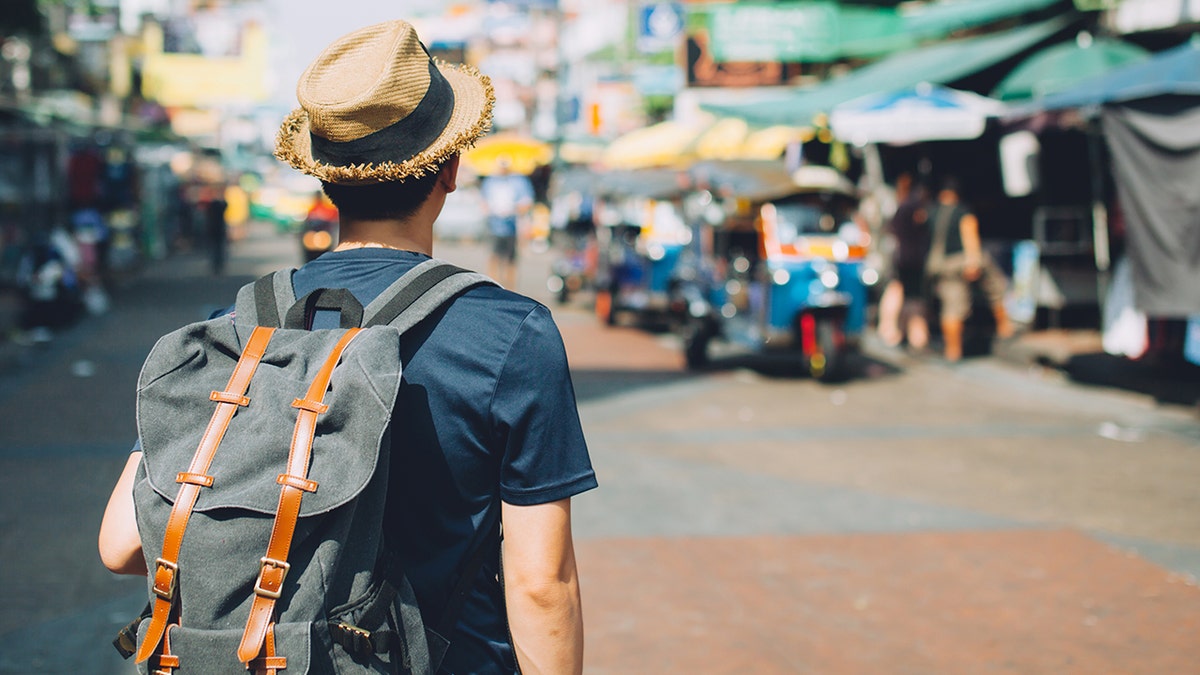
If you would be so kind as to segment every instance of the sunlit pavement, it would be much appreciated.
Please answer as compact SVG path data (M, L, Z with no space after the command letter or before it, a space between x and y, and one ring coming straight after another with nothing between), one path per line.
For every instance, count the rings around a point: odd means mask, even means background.
M741 369L680 381L664 370L661 384L613 396L605 386L581 404L602 488L575 500L589 640L588 672L757 673L1187 673L1198 661L1200 542L1195 489L1199 444L1192 415L1158 411L1131 397L1071 391L1061 381L991 363L974 363L952 370L930 365L833 388ZM586 367L576 361L577 378L589 381Z
M859 377L834 387L811 382L786 364L724 354L703 374L687 374L671 337L626 327L603 328L583 302L554 306L543 286L549 255L526 250L519 288L551 305L565 337L581 412L602 488L573 500L588 635L587 673L1187 673L1200 664L1200 491L1200 430L1193 410L1122 391L1080 388L1047 369L982 357L957 367L884 353L870 353ZM0 596L0 673L128 673L108 642L144 601L143 580L113 578L98 564L94 538L103 504L133 437L133 387L141 360L158 335L227 303L239 284L299 257L295 242L263 228L235 244L228 278L209 279L199 255L162 261L115 294L115 308L44 345L28 348L0 376L0 543L3 557ZM480 245L445 243L436 252L453 262L484 270L486 251Z

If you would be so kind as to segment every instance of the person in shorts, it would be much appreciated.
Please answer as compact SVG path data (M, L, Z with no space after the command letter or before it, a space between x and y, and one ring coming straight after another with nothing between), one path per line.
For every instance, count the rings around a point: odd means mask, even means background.
M932 239L926 269L941 305L940 314L944 358L951 362L958 362L963 356L963 327L972 305L972 283L980 283L994 316L996 337L1010 338L1014 331L1003 302L1007 286L1007 278L989 254L982 248L977 217L961 202L957 181L951 178L945 181L929 214Z
M507 288L514 288L516 281L516 264L518 245L519 219L529 212L533 204L534 195L531 180L526 176L513 173L510 158L502 157L498 160L495 173L482 179L481 188L492 245L489 267L489 274Z

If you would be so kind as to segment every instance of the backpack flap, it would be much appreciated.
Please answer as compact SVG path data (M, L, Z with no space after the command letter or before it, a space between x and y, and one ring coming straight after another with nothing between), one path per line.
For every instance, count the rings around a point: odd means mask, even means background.
M280 498L275 479L285 468L298 412L291 403L302 396L341 334L341 330L277 330L245 394L250 403L236 412L209 470L214 484L202 492L193 511L202 512L234 507L273 516ZM177 475L188 466L206 430L215 405L209 398L211 392L224 390L252 326L233 323L228 316L186 326L162 338L149 355L138 382L137 419L149 486L164 499L171 503L178 493ZM318 489L303 499L301 517L328 512L352 500L370 481L379 460L380 441L388 428L400 381L399 332L387 326L363 331L348 348L334 373L324 402L330 407L318 420L308 478L318 484Z
M190 628L186 626L173 626L170 631L169 639L171 654L179 659L181 675L192 673L248 673L246 665L238 661L235 653L228 646L236 642L241 633L241 629L208 630ZM320 654L327 651L328 638L318 634L324 627L320 624L298 623L279 623L275 627L276 652L286 657L286 668L280 670L280 675L301 675L312 672L328 672L328 665L322 667ZM152 659L138 664L138 672L147 675L155 672L156 660ZM138 633L144 634L149 620L142 622Z

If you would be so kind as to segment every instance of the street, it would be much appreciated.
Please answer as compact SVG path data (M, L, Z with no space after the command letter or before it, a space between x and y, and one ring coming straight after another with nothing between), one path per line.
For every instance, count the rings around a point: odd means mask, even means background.
M584 304L553 305L544 283L550 253L525 251L518 289L551 305L567 345L579 407L601 488L572 500L587 633L586 673L1195 673L1200 664L1200 428L1194 407L1165 405L1134 393L1076 384L1050 369L979 356L956 366L868 346L856 377L838 385L815 383L786 361L720 352L706 371L688 374L674 338L629 327L604 327ZM113 308L42 345L19 348L0 357L0 673L130 673L109 642L145 603L145 580L113 577L100 564L94 543L102 509L134 438L134 387L141 362L157 336L229 303L238 286L276 267L299 264L299 247L264 225L232 245L228 276L210 279L199 253L158 261L115 291ZM443 241L435 253L451 262L484 270L484 246Z

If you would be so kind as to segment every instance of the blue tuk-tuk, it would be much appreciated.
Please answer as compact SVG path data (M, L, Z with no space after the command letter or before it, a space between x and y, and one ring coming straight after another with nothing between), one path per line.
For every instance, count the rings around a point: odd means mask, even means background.
M640 321L671 321L672 306L671 298L681 254L693 236L683 217L682 206L686 175L671 169L644 169L632 171L612 172L599 177L595 205L599 251L596 275L596 314L607 323L615 324L620 314L632 314Z
M688 366L697 367L708 363L709 342L717 338L756 351L790 350L801 357L807 370L818 380L833 380L846 376L849 356L856 351L866 322L868 270L865 265L869 236L855 221L858 194L854 185L832 167L806 166L789 175L781 165L753 168L762 175L750 181L746 177L747 166L702 166L696 176L701 200L721 201L723 217L708 219L719 223L699 238L703 268L683 290L687 298L687 321L680 323Z

